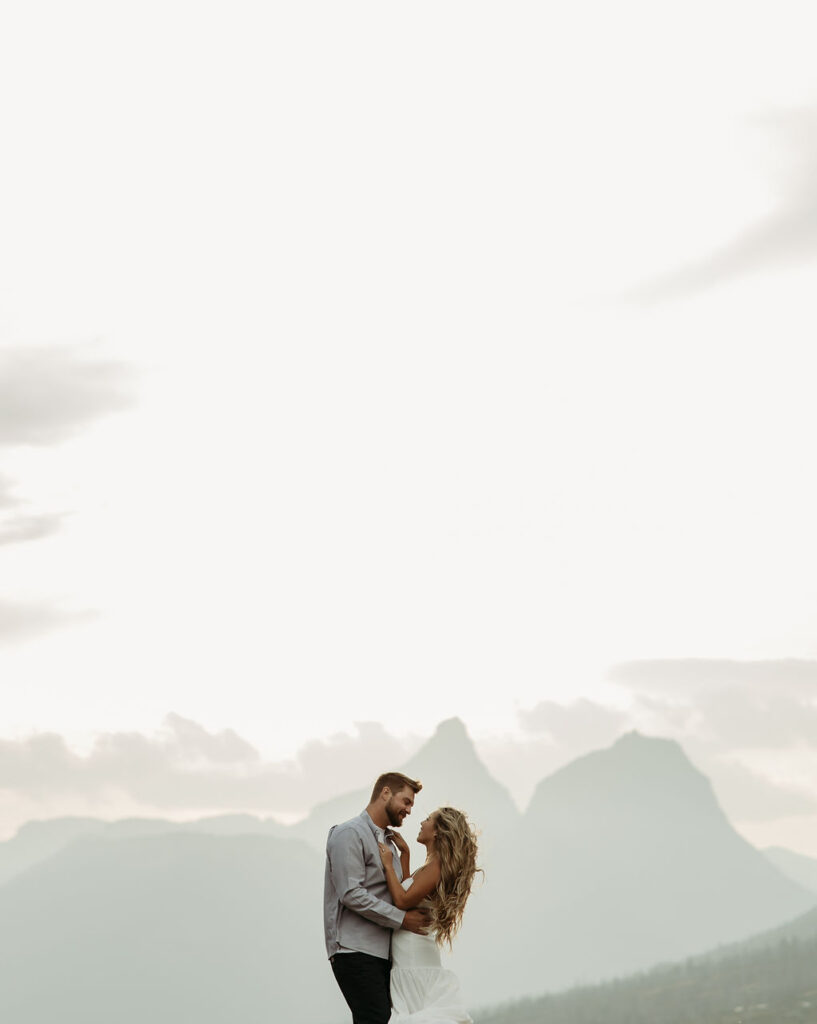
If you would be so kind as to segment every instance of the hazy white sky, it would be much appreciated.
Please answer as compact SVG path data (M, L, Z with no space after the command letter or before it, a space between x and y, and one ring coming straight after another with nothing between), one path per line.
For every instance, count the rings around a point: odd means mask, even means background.
M270 760L293 758L304 743L378 720L394 738L427 735L441 718L459 714L486 748L525 734L521 721L544 700L564 706L582 696L621 709L629 695L604 677L610 665L644 659L817 659L813 373L817 239L817 94L813 3L710 3L540 4L5 3L0 28L0 406L0 681L6 739L52 729L86 752L100 731L156 730L170 711L214 731L232 728Z

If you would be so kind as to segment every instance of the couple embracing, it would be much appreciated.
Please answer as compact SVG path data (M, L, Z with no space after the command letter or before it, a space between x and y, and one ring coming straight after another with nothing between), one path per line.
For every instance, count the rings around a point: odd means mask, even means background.
M473 830L464 813L451 807L439 807L421 823L417 841L427 848L425 863L412 873L408 843L395 831L410 813L422 783L392 771L377 778L368 807L358 816L331 829L327 839L324 908L326 946L333 973L352 1014L353 1024L471 1024L455 975L441 966L440 946L451 941L459 927L476 871L477 841Z

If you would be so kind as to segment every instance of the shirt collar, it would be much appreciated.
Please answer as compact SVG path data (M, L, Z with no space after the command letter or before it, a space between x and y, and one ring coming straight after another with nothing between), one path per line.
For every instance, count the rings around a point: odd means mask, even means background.
M361 815L361 817L369 826L377 839L380 833L382 833L386 839L392 839L393 834L391 827L381 828L375 824L368 811L364 810Z

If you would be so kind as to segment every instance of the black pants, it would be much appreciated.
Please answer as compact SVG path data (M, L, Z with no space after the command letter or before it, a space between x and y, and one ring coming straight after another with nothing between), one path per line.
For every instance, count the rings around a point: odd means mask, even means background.
M391 1013L389 978L390 974L390 960L359 952L335 954L330 960L335 978L352 1013L353 1024L388 1024Z

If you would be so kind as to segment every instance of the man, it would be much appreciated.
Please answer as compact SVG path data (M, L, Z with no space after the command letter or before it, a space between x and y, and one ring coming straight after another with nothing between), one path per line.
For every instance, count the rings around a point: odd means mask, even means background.
M401 864L391 828L400 826L411 811L416 793L422 788L421 783L395 771L380 776L374 786L369 804L359 816L330 829L327 840L324 900L324 923L327 953L337 982L352 1013L353 1024L387 1024L391 1013L389 985L391 935L393 930L404 929L424 935L428 922L427 914L419 910L402 911L393 907L377 842L383 842L392 847L396 874L402 879Z

